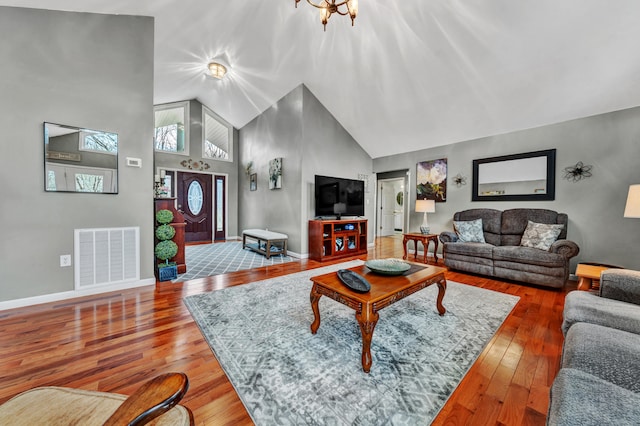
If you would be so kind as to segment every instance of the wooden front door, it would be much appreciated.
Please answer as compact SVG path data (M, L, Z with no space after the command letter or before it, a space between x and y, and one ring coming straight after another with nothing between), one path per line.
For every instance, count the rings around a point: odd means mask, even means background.
M185 242L197 242L212 241L213 216L212 211L212 175L205 174L177 172L177 191L178 209L182 211L186 222L185 233Z

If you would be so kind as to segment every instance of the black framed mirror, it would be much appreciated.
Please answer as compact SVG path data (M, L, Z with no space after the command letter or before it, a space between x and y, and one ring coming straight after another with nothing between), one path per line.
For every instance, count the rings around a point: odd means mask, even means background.
M473 160L473 184L472 201L522 201L555 200L555 161L556 149L550 149L525 153Z
M46 192L73 192L118 194L118 135L115 133L44 122L44 155L45 165L44 186Z

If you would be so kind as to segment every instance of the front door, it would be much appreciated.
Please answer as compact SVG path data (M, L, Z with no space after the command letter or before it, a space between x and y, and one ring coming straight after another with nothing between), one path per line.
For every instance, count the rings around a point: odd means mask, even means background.
M212 236L213 219L212 210L212 176L208 174L177 172L177 191L178 209L183 212L186 223L185 232L185 242L212 242Z

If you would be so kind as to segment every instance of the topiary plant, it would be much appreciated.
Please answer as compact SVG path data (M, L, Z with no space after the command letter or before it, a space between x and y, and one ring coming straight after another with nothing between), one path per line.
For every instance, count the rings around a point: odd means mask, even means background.
M167 241L162 241L157 244L155 248L155 254L157 258L164 261L168 264L168 260L172 258L176 255L178 251L178 247L176 243L170 240L165 240Z
M157 238L159 241L163 241L170 240L175 236L176 232L173 226L167 224L163 224L156 228L155 234Z
M174 215L170 210L164 209L156 212L156 221L160 224L156 229L155 233L156 237L160 242L155 247L155 254L158 259L165 261L165 265L169 265L169 259L173 258L178 252L178 247L176 243L171 240L175 235L176 232L174 227L168 224L173 221Z
M171 223L174 217L174 213L169 210L165 209L161 210L159 210L156 214L156 221L161 224L167 224Z

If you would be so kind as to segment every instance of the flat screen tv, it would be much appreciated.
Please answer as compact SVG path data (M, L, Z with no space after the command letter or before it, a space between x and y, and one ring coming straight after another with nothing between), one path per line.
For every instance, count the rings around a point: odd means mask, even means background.
M342 215L349 216L364 216L364 181L360 180L315 175L315 216L319 217L330 216L336 216L339 220Z

